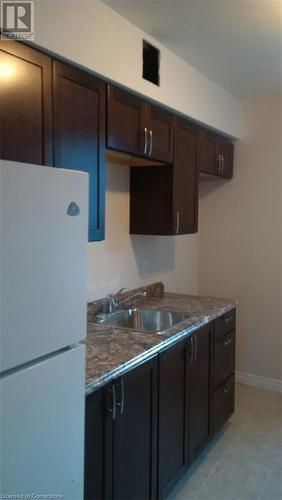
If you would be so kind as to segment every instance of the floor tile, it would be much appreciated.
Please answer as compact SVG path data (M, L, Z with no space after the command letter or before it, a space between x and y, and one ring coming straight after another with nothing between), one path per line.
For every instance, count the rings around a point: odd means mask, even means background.
M263 489L259 498L259 500L281 500L282 498L282 471L279 467L274 467Z
M198 496L198 500L204 500L208 499L213 500L248 500L257 499L262 489L264 483L268 477L270 469L269 467L255 462L244 460L228 460L225 456L224 463L220 464L201 489Z

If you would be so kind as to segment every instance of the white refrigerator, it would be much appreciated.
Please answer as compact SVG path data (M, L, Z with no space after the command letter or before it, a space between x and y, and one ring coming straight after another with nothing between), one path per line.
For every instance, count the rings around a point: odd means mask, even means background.
M78 343L86 336L86 263L88 212L88 177L86 173L0 160L0 498L13 494L15 498L57 498L79 500L83 498L84 412L85 388L85 347Z

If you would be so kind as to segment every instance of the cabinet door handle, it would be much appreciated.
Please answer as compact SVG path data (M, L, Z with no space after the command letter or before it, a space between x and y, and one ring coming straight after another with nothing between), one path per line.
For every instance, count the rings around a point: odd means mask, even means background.
M116 397L116 387L114 383L111 388L112 398L112 408L109 408L109 411L112 415L112 420L115 420L116 418L116 402L117 404Z
M194 362L193 361L194 351L194 338L192 334L190 341L191 346L190 359L190 363Z
M149 151L149 155L150 157L152 153L153 141L153 133L151 129L150 130L149 132L150 136L150 144Z
M196 360L198 356L198 338L196 333L195 336L195 355L194 359Z
M176 234L180 233L179 232L180 220L180 213L178 210L176 213Z
M230 320L231 322L233 317L231 316L224 318L224 321L226 324L230 322Z
M147 153L148 141L148 131L146 127L144 129L145 140L144 141L144 155L148 154Z
M224 394L227 394L230 390L232 386L233 385L229 384L225 386L223 390Z
M220 171L221 165L220 155L218 153L217 160L218 165L217 168L217 174L220 175Z
M224 155L222 155L222 176L224 173Z
M122 394L121 398L121 402L117 402L117 406L121 407L120 408L120 414L122 415L124 411L124 400L125 402L124 393L124 382L123 377L120 382L121 390L121 394Z
M226 347L232 343L233 342L233 338L231 336L230 338L225 340L224 342L224 346Z

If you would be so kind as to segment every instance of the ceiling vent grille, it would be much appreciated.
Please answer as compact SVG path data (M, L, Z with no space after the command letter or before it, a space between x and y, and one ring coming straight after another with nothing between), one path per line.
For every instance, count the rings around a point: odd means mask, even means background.
M154 84L160 86L160 77L159 73L160 65L160 50L155 47L143 39L143 71L142 75L144 79L149 81Z

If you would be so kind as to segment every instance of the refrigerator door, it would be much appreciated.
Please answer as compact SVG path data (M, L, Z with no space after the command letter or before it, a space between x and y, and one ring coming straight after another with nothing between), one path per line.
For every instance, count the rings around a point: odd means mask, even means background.
M88 173L71 171L0 160L0 337L1 347L0 372L4 371L43 356L77 342L86 336L86 262L88 219Z
M79 346L72 349L66 350L55 356L6 376L0 377L0 398L1 410L0 433L0 498L11 498L8 494L19 495L12 498L37 498L39 494L56 495L47 497L68 500L82 500L83 496L84 417L85 383L84 363L85 357L85 346Z

